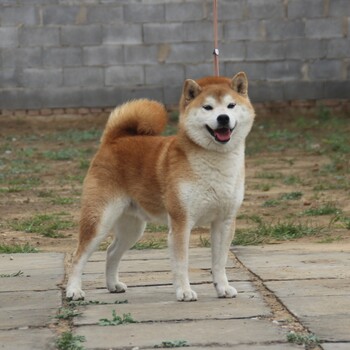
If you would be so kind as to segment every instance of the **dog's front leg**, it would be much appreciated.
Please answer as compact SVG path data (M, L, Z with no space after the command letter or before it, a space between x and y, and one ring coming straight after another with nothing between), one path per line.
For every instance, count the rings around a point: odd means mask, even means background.
M214 222L211 226L212 256L212 266L213 282L217 292L219 298L229 298L234 297L238 294L235 288L229 285L226 273L226 266L229 250L231 243L235 227L235 221L231 219L228 219L223 221L219 220Z
M191 229L182 224L171 221L169 225L169 233L168 240L173 273L174 277L174 284L176 292L176 297L178 301L197 301L197 296L196 292L192 290L189 282L188 269L188 261L189 241Z

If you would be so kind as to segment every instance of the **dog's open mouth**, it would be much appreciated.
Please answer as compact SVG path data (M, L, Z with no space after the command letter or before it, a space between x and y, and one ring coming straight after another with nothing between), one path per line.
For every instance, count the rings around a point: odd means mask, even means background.
M217 141L221 143L228 143L226 142L230 141L232 132L233 132L234 128L230 129L231 128L225 127L219 128L215 130L211 129L207 124L206 127L208 131L215 139Z

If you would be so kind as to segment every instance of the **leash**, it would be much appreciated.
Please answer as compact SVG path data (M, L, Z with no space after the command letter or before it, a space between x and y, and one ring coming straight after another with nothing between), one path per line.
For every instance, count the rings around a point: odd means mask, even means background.
M214 74L215 76L219 76L219 58L218 39L218 25L217 20L218 22L217 4L217 0L213 0L213 18L214 38L214 49L213 53L214 57Z

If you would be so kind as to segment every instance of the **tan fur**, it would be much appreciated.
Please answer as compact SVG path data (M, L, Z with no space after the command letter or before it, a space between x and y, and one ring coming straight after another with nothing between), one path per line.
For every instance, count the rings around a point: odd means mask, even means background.
M175 280L185 281L186 286L178 286L177 296L179 300L196 300L196 294L187 287L186 267L189 233L193 226L189 203L184 202L183 186L196 186L197 181L203 185L203 176L194 168L193 159L207 157L209 151L205 149L188 136L186 121L193 109L201 109L206 98L210 96L220 103L228 96L249 110L253 116L253 110L246 93L247 85L244 73L239 73L234 79L210 77L196 81L189 80L185 82L180 102L180 112L179 131L176 136L166 137L160 136L167 122L167 114L163 105L155 101L144 99L131 101L116 108L111 114L101 139L101 145L91 164L84 182L78 247L73 264L73 272L67 286L67 297L80 300L84 295L80 288L80 278L83 266L96 246L115 225L111 210L117 214L115 220L120 220L119 226L123 227L125 219L134 220L135 227L148 220L166 220L170 227L169 243L172 247L174 263L180 266L174 268ZM116 253L118 249L118 241L123 233L118 231L114 242L109 249L107 255L116 255L119 260L122 254ZM116 289L107 281L110 291L125 291L126 286L116 280ZM237 180L243 182L244 169L237 169ZM228 226L235 227L232 223L234 213L227 218L232 218ZM129 247L132 243L132 238L125 244ZM110 256L110 266L115 266ZM231 203L228 208L236 208ZM226 292L232 296L232 290Z

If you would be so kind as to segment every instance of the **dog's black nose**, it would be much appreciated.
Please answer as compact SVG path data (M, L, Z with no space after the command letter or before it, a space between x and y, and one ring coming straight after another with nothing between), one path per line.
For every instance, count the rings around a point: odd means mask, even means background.
M217 122L218 120L219 125L223 125L224 126L229 124L230 119L228 115L224 114L221 115L220 114L217 118Z

